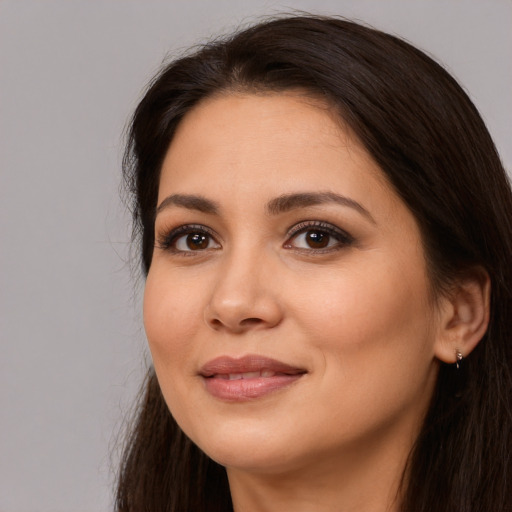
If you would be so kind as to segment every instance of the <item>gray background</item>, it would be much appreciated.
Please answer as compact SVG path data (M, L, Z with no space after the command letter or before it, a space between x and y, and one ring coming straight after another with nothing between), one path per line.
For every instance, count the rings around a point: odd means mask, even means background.
M0 512L110 511L112 504L111 490L117 454L115 439L135 394L145 366L146 352L140 312L140 292L126 264L129 246L129 217L119 200L121 132L145 84L167 54L253 19L257 15L300 9L349 16L400 35L437 57L464 85L485 118L507 168L511 169L510 121L512 112L512 0L419 0L301 1L277 2L221 0L214 1L70 0L0 0L0 356Z

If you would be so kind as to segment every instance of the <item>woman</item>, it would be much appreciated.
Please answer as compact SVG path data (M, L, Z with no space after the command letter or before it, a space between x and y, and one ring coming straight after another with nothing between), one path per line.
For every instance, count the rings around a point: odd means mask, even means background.
M222 511L294 510L423 511L498 511L511 509L511 303L512 199L506 175L483 121L464 92L441 67L415 48L394 37L341 19L303 16L265 22L173 62L156 77L134 114L124 166L134 201L134 234L140 236L145 280L144 320L155 371L149 374L136 424L127 446L118 487L117 510Z

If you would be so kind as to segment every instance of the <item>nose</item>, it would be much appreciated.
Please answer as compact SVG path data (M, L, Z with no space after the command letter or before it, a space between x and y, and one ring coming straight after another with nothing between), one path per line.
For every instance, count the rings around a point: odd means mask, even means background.
M245 255L234 256L224 263L218 270L218 276L213 287L210 299L205 310L205 321L214 330L223 330L239 334L251 330L272 328L279 324L283 317L283 309L277 294L278 287L275 275L276 271L265 258L249 257Z

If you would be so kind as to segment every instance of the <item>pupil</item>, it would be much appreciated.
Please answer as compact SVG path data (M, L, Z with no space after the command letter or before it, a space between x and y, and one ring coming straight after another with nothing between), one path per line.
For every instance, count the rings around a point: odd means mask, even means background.
M205 249L208 247L208 239L207 235L202 234L198 233L188 234L186 242L190 250Z
M307 242L310 247L315 248L323 248L327 246L329 242L329 235L323 232L319 231L308 231L306 235Z

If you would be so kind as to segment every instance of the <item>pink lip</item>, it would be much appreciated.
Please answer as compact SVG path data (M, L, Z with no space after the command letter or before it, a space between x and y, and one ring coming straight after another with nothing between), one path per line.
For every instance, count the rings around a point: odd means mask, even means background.
M203 366L199 373L204 381L206 389L211 395L222 400L233 402L255 399L284 388L295 382L307 373L305 369L292 366L273 359L257 355L248 355L241 358L235 358L224 356L210 361Z

